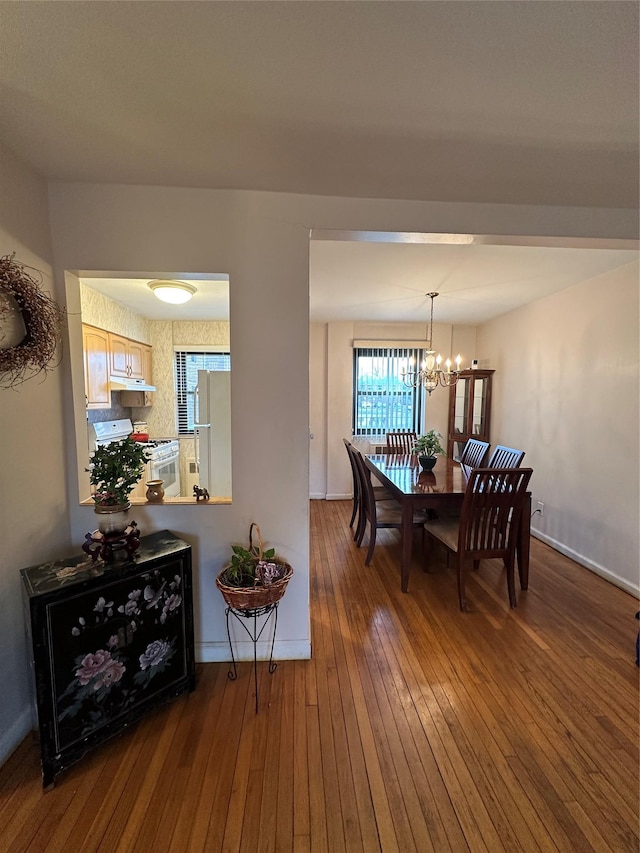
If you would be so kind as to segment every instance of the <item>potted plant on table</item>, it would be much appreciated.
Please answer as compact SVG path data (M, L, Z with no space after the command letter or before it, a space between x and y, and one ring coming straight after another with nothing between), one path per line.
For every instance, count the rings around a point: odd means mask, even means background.
M123 440L99 446L92 455L88 470L90 474L90 483L96 487L92 497L94 504L94 511L99 515L98 526L100 531L105 534L115 534L124 531L127 525L127 512L130 507L129 494L143 474L145 463L149 460L145 446L129 437Z
M248 548L238 545L233 545L231 558L218 575L216 579L216 584L228 606L235 610L244 611L255 610L273 605L284 595L287 585L293 574L293 569L287 562L276 554L273 548L265 549L258 524L251 523ZM255 527L257 542L252 541Z
M441 443L443 436L434 429L431 429L416 440L412 453L417 456L423 470L428 471L432 470L436 463L438 455L446 456L446 453Z

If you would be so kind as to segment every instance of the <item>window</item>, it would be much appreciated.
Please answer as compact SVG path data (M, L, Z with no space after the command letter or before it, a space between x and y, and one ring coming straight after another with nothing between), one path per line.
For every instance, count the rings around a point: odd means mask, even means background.
M416 389L405 387L400 372L407 369L410 358L416 364L421 362L422 350L415 348L354 348L353 435L381 436L392 430L407 430L422 433L422 386Z
M198 370L230 370L230 353L215 352L175 351L175 374L178 435L188 435L194 433L194 413L195 391L198 380Z

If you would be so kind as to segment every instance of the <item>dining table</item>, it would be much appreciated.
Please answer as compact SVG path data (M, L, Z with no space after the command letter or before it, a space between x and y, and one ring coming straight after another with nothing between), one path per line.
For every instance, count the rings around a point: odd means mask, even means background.
M408 591L412 557L413 520L416 510L432 509L438 512L455 511L461 508L471 469L448 457L438 459L437 463L431 471L424 471L414 454L364 454L365 464L371 472L388 490L401 507L401 588L404 593ZM521 588L527 590L529 571L531 498L531 494L527 493L518 532L516 552Z

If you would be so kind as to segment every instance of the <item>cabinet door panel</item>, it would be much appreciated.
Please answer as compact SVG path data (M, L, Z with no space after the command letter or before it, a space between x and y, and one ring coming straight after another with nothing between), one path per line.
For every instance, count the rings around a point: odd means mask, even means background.
M128 341L124 338L111 334L109 336L110 360L110 368L112 376L128 377L129 373L128 348Z
M144 345L134 341L128 341L129 367L130 372L129 374L131 378L142 379L144 378L144 357L143 355Z
M185 610L183 606L184 566L181 560L173 560L157 568L51 604L47 608L51 646L55 651L53 663L54 736L56 752L78 744L107 725L115 725L137 705L185 679L187 674Z
M99 329L87 326L83 326L83 343L85 382L85 391L87 407L91 409L100 408L108 408L110 404L109 377L108 334Z

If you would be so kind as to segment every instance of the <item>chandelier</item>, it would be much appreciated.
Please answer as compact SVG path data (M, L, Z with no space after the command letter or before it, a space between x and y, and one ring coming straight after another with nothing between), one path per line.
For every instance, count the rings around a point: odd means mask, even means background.
M424 294L431 299L430 320L428 327L426 346L422 363L418 369L413 359L409 359L408 369L401 372L402 382L408 387L416 388L422 385L429 394L440 385L444 387L449 387L455 385L459 378L461 359L459 353L455 360L456 368L452 369L451 359L446 359L443 369L441 355L437 355L433 349L433 301L439 294L435 292Z

